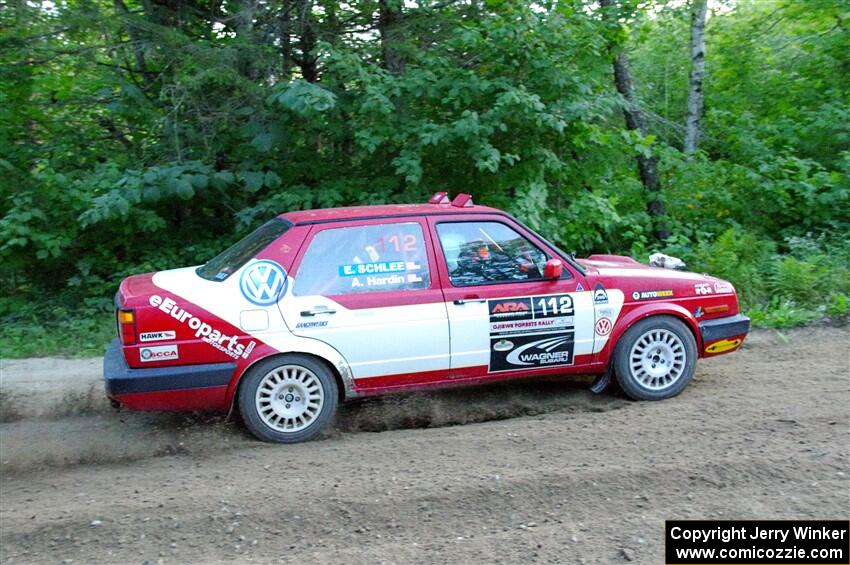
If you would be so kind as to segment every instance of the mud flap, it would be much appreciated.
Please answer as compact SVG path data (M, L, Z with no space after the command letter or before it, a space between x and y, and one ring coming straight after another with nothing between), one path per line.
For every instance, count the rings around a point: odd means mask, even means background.
M606 371L598 376L597 377L590 386L589 389L592 393L597 394L601 394L609 386L611 379L611 368L609 367Z
M234 397L230 404L230 407L224 419L225 422L231 422L237 411L236 410L237 398L235 394ZM237 392L238 395L238 389Z

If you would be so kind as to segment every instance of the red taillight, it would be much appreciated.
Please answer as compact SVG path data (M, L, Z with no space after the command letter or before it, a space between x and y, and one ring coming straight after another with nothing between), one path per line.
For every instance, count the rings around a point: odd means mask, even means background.
M135 344L135 338L136 338L134 314L133 310L117 310L117 319L119 331L119 335L121 339L122 344L127 345L131 345Z

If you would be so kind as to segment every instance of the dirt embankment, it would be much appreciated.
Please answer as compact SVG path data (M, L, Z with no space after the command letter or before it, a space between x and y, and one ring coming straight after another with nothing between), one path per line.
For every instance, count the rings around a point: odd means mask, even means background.
M659 403L634 403L612 394L593 396L584 389L587 381L535 381L364 401L342 407L336 426L319 441L293 446L271 446L254 441L240 425L209 417L113 412L101 394L98 361L4 361L0 405L0 561L7 563L91 563L332 562L361 563L530 562L573 563L662 562L664 518L846 518L850 512L850 336L846 327L754 333L740 353L700 363L695 379L680 397Z

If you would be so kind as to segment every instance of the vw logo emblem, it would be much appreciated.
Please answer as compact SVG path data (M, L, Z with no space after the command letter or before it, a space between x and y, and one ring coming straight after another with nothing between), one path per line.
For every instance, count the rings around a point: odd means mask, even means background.
M603 336L607 335L611 332L612 328L612 323L610 319L604 317L597 320L595 327L595 331L597 335Z
M279 297L285 293L287 281L285 269L275 262L268 260L259 260L248 266L243 272L240 279L240 286L243 296L252 303L261 306L266 306L276 303Z

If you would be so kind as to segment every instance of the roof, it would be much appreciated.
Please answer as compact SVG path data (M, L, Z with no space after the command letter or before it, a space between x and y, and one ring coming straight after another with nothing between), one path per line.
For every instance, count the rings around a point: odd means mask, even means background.
M449 204L401 204L397 205L380 205L331 208L288 212L278 216L296 224L329 222L373 218L408 216L419 216L453 214L488 213L505 214L505 212L491 207L476 205L460 207Z

